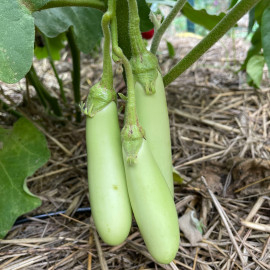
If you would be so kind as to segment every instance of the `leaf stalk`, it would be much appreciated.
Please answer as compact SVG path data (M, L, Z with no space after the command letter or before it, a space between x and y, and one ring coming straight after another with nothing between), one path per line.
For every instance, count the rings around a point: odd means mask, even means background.
M80 100L81 102L80 87L80 51L77 46L75 40L72 27L71 29L70 27L66 34L69 46L71 51L73 68L72 75L73 90L76 109L76 120L77 122L81 122L81 111L79 106Z
M49 40L47 36L43 34L42 33L42 38L43 36L45 42L44 42L47 52L49 61L54 73L58 83L60 91L61 96L64 103L66 104L67 100L65 95L63 87L63 83L59 76L55 66L54 63L53 59L49 45Z
M153 38L153 39L150 50L153 54L157 54L156 53L162 37L166 30L169 26L175 17L185 4L187 0L178 0L174 6L169 14L162 23L160 27L157 30Z

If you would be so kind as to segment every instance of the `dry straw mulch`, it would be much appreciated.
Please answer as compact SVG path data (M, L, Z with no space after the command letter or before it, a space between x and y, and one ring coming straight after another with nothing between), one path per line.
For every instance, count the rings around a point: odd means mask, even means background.
M80 125L71 121L64 124L47 117L34 98L26 108L19 108L45 132L51 152L51 157L48 163L32 177L27 182L32 191L43 199L42 206L28 215L32 221L14 226L6 238L0 242L0 269L11 270L25 269L29 270L44 269L50 270L79 269L197 269L205 270L216 269L270 269L270 94L269 82L265 70L263 87L256 90L246 85L244 74L236 72L245 56L248 46L243 40L226 37L212 48L207 54L167 88L168 107L171 125L173 160L173 164L183 179L183 184L175 183L175 201L179 217L192 214L197 216L204 224L202 237L189 238L187 229L181 233L181 243L175 260L170 265L162 265L155 263L146 248L134 221L129 238L120 246L112 247L105 244L99 239L89 213L75 213L79 207L89 207L88 194L84 121ZM169 38L177 48L177 59L168 59L166 48L162 45L162 54L160 58L164 72L198 42L197 37ZM96 82L101 73L101 58L90 59L85 57L82 66L82 91L85 98L90 84ZM64 81L67 94L71 101L70 62L60 61L57 66ZM56 93L57 85L47 62L35 65L41 72L47 71L42 80ZM68 210L63 214L43 219L32 218L36 214L54 212L61 210ZM22 94L11 86L1 85L5 93L13 89L13 100L20 100ZM123 82L118 78L116 85L118 91L124 91ZM0 119L7 127L14 119L5 117ZM68 60L68 55L64 54L62 60ZM24 88L23 80L19 86ZM28 93L32 95L31 87ZM119 119L123 120L122 113Z

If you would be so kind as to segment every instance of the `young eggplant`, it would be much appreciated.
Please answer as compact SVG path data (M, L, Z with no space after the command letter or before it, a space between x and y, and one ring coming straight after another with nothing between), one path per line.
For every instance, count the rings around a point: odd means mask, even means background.
M132 218L132 214L127 190L125 172L122 153L122 149L120 132L116 102L116 93L113 87L113 76L110 52L110 33L109 26L112 16L112 12L108 11L103 16L102 21L102 25L104 37L103 58L103 74L100 82L91 87L87 100L86 105L83 110L87 116L86 123L86 135L88 167L88 177L90 200L92 215L98 232L103 241L110 245L117 245L123 242L126 238L130 230Z
M101 110L93 117L87 116L86 123L86 134L88 165L88 172L90 203L93 217L95 225L100 236L104 242L110 245L117 245L121 243L125 240L129 233L131 225L132 216L128 194L127 190L121 143L120 131L118 121L117 107L114 101L111 101L106 107Z
M133 164L128 163L127 151L123 148L123 153L125 166L128 191L131 204L134 215L139 228L146 245L150 253L157 262L165 264L169 263L174 259L178 249L180 240L178 220L177 214L174 202L169 189L161 173L148 145L147 140L143 139L141 146L137 155L136 160Z
M174 202L173 197L163 176L153 156L147 141L144 136L144 131L138 119L136 109L134 76L132 70L132 63L128 61L117 44L117 37L113 43L113 48L116 54L122 62L125 68L127 85L127 102L125 110L125 118L124 126L121 132L122 146L128 191L132 209L137 223L148 250L156 261L160 263L170 263L174 258L178 249L180 240L178 218ZM130 18L136 16L135 21L139 22L136 0L128 0ZM116 29L116 20L112 21L112 30ZM129 31L130 36L133 31Z
M135 89L136 105L138 117L140 123L144 129L146 138L153 155L161 171L163 176L167 183L173 197L174 191L172 165L171 143L169 119L168 115L166 99L164 87L162 77L159 71L154 85L155 92L152 94L147 94L142 84L137 80L135 84Z
M129 32L132 56L130 62L135 81L135 91L136 107L139 121L145 132L145 136L154 157L168 186L173 198L174 192L174 188L172 166L171 141L170 136L170 130L168 114L164 86L159 70L157 57L147 50L140 34L140 28L137 3L136 0L129 0Z

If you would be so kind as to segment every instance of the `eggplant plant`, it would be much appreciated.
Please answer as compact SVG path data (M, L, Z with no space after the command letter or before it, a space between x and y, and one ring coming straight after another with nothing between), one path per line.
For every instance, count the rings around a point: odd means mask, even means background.
M231 28L247 12L260 2L260 0L241 0L224 14L217 16L210 15L203 11L194 10L185 0L176 1L169 15L159 25L152 14L155 29L150 51L145 46L141 33L153 29L153 24L149 19L150 8L144 0L21 0L2 0L0 7L1 22L0 27L0 80L9 83L14 83L25 77L36 88L41 104L58 117L63 120L62 107L68 103L60 79L54 66L49 38L56 38L61 34L65 34L70 48L73 62L73 69L72 73L74 97L73 104L77 122L81 120L81 111L86 117L86 137L88 168L89 198L94 222L97 230L103 241L110 245L117 245L125 241L129 233L133 214L147 248L157 262L167 264L174 259L179 247L180 237L177 213L174 202L174 190L169 120L166 99L165 87L172 82L186 70ZM191 20L199 21L198 17L202 16L202 24L212 31L164 76L161 72L156 54L162 36L180 9ZM99 82L90 88L87 99L79 108L80 94L80 60L81 52L88 53L100 40L102 33L104 37L103 50L103 73ZM35 31L41 32L44 38L48 56L59 85L62 102L51 96L47 89L41 84L32 64L34 52ZM124 123L121 131L119 126L117 106L117 95L114 89L113 71L111 57L124 66L127 92ZM263 33L269 34L269 5L263 0L257 9L264 15L256 17L259 24L261 17ZM270 48L269 40L263 38L265 61L269 63ZM0 237L5 237L10 220L5 224L0 221ZM27 189L21 178L16 188ZM11 179L3 176L0 180L1 186ZM4 104L3 108L10 108L0 99L0 104ZM9 216L0 211L0 216ZM0 209L4 202L0 200ZM5 137L0 134L0 140Z

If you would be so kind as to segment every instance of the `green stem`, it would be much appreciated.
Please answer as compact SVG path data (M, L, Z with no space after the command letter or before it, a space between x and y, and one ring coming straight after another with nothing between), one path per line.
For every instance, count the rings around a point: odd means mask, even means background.
M4 101L0 99L0 108L4 108L2 109L9 113L17 117L21 117L22 115L18 112L16 110L12 109L12 107L4 102Z
M238 4L234 6L234 7L211 31L203 40L199 43L180 61L163 77L164 82L165 87L166 86L176 79L180 75L196 61L225 34L230 28L234 26L237 21L249 10L261 0L241 0Z
M135 0L128 0L129 10L129 34L131 47L132 55L134 56L138 55L142 52L145 51L145 45L141 35L140 26L140 18L138 12L137 1Z
M48 108L48 107L45 96L44 95L42 91L38 86L39 84L36 79L35 77L37 76L35 72L32 71L33 67L31 67L30 71L27 73L25 77L28 83L29 84L30 84L34 87L39 98L41 103L45 109Z
M122 50L118 45L117 21L116 18L116 0L109 0L109 5L112 10L111 33L112 31L112 47L115 54L120 60L125 68L127 87L127 91L128 97L125 114L125 121L124 126L121 132L122 145L125 152L126 158L126 162L131 165L136 162L137 156L143 142L144 132L142 128L139 123L136 110L135 95L135 90L134 79L131 65L127 58L124 54Z
M54 73L59 85L60 93L63 101L66 105L66 103L67 102L63 87L63 83L59 76L58 75L56 68L54 64L54 63L51 52L49 45L49 40L47 36L43 34L42 35L43 39L44 37L45 45L48 54L48 58Z
M51 1L41 8L40 10L58 7L73 6L79 6L95 8L100 10L104 12L106 11L106 6L105 1L99 0L75 0L77 1L71 0L51 0Z
M113 77L112 64L110 52L110 30L109 26L111 19L111 13L109 10L103 15L102 20L102 26L104 38L103 55L103 72L101 81L105 86L105 87L109 89L113 89Z
M45 108L47 107L47 102L48 102L50 107L53 111L55 115L60 116L62 116L61 108L60 107L57 99L51 96L45 87L41 82L39 79L33 66L32 66L30 70L27 74L26 77L27 79L35 89L42 103Z
M73 88L75 105L76 109L76 121L79 122L81 121L81 111L79 107L80 99L81 101L80 90L80 52L75 42L75 40L72 28L69 28L69 29L66 33L67 38L69 46L71 51L73 67L72 76Z
M111 28L112 34L112 47L115 54L121 60L123 65L125 69L127 85L127 90L128 98L125 117L125 123L130 125L134 124L134 126L137 122L137 116L135 102L135 93L134 80L131 66L128 60L124 54L122 50L118 45L117 23L115 8L116 10L116 0L109 0L109 2L112 2L112 11L113 9L112 16Z
M178 0L167 17L165 19L161 25L157 30L155 34L152 42L150 51L154 54L156 54L159 44L164 33L171 23L180 10L182 9L187 0Z

